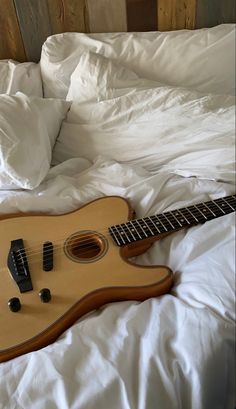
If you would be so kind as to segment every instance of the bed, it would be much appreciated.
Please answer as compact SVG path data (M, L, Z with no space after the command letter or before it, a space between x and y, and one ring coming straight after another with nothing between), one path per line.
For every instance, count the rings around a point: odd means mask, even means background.
M17 234L25 229L17 226L20 218L13 218L14 226L9 215L17 213L56 216L71 212L101 198L118 197L126 199L136 214L136 220L150 220L152 215L175 214L176 209L193 209L203 203L227 206L218 215L209 208L207 217L201 207L197 223L188 223L184 212L185 223L148 247L143 254L128 253L133 263L144 267L157 265L168 266L174 273L172 286L160 296L150 295L141 301L124 297L123 301L106 302L99 308L91 308L46 346L3 357L0 366L0 409L68 409L154 409L158 408L233 409L235 405L235 102L235 24L222 24L211 28L162 32L101 33L97 34L65 33L49 36L43 45L39 63L28 62L20 63L10 60L0 61L0 171L0 243L8 234L10 225ZM11 312L6 304L7 295L5 258L1 256L0 269L2 273L1 306L2 322L10 324L12 317L17 321L27 306L27 298L18 313ZM65 280L60 292L72 292L73 284ZM112 278L116 270L111 262L108 269ZM99 227L99 213L94 222ZM143 223L138 231L145 232ZM32 244L36 246L37 240L34 236ZM92 228L88 216L88 230ZM38 235L43 229L38 224ZM96 260L92 263L96 273ZM12 283L10 289L17 287Z

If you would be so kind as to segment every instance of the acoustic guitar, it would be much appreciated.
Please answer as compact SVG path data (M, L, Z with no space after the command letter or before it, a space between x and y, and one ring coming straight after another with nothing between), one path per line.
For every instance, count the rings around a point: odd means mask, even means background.
M126 200L119 197L107 197L96 200L74 212L60 216L38 215L22 215L1 216L0 224L0 363L25 353L38 349L51 343L80 317L86 313L99 307L108 302L126 300L142 300L160 295L169 291L173 283L173 273L167 266L145 266L133 264L129 259L144 252L157 240L172 232L214 219L232 212L236 210L236 199L234 195L139 219L134 219L134 213Z

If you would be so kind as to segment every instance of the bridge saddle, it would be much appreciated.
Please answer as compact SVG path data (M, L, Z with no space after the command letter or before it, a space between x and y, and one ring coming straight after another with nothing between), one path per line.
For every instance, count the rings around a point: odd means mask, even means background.
M33 290L32 280L31 280L27 257L25 249L23 239L18 239L11 241L11 246L9 251L8 258L7 262L8 268L13 279L16 283L19 288L20 292L22 293Z

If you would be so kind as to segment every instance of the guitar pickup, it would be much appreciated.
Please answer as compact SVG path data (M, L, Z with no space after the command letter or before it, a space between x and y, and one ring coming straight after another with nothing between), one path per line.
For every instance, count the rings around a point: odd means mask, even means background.
M53 247L53 243L48 241L43 244L43 271L51 271L53 268L53 252L54 254Z
M31 280L27 257L24 246L24 241L21 239L11 241L11 245L10 250L8 256L7 265L11 275L14 280L18 286L21 293L33 290L32 280Z

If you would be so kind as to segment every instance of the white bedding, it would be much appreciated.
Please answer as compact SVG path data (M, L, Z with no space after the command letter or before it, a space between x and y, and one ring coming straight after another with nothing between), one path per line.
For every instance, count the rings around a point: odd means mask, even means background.
M224 217L173 235L157 243L144 255L139 257L138 261L147 264L168 264L175 272L175 284L170 294L141 302L124 302L107 305L85 317L67 331L53 344L39 351L25 355L0 365L0 409L24 408L71 409L154 409L158 408L232 409L234 400L234 321L235 317L234 302L234 215ZM136 210L138 217L234 193L234 186L230 184L184 177L161 172L151 175L140 167L132 167L100 158L92 167L82 159L73 159L52 169L44 183L34 191L0 192L0 213L20 211L41 211L55 214L70 211L95 198L112 194L126 197Z
M76 67L83 53L90 51L102 55L122 64L135 72L138 76L174 86L182 86L203 92L210 93L235 95L235 24L222 24L208 29L190 30L180 30L167 32L121 33L101 33L95 34L73 33L63 33L49 37L43 45L40 63L45 96L65 98L69 87L71 75Z
M171 235L154 244L150 250L134 260L145 265L161 264L168 265L175 273L174 286L169 294L141 302L128 301L106 305L82 318L69 329L53 344L39 350L0 364L0 409L219 409L234 409L235 402L235 215L231 214ZM113 155L109 146L94 155L91 145L87 156L78 143L74 146L79 150L57 161L62 162L51 168L42 183L34 190L0 190L0 214L27 212L59 214L71 211L99 197L113 195L125 197L136 211L138 218L235 193L235 155L232 96L201 97L194 90L195 100L184 99L185 91L174 89L167 99L164 86L159 103L150 90L138 90L128 97L123 89L117 105L110 105L109 101L75 103L62 127L60 138L66 123L78 126L78 114L83 128L90 131L99 130L103 139L112 121L114 126L110 138L114 137L114 129L123 131L126 118L133 131L135 116L141 113L142 125L138 128L140 139L147 137L148 123L158 113L163 125L169 126L169 134L159 143L160 153L155 152L155 158L149 150L142 161L144 145L138 149L135 131L133 143L138 160L124 162L117 157L119 145ZM148 42L155 34L113 34L104 46L104 37L67 35L50 37L43 50L43 76L48 94L55 96L56 91L62 92L65 98L69 85L69 75L77 65L77 45L80 40L103 55L112 54L112 43L121 44L126 35L131 39L123 57L139 53L140 49L132 49L132 44L139 45L138 39ZM199 53L211 50L212 58L208 65L209 70L215 58L224 51L228 55L223 64L232 59L232 53L222 45L232 43L233 25L223 26L208 32L193 31L193 42L196 46L206 42L206 49L198 48ZM199 88L214 92L223 84L228 84L228 95L233 87L232 79L217 66L215 75L209 79L207 70L198 79ZM166 34L173 47L176 40L184 53L180 38L191 41L192 35L185 31L181 33ZM176 85L182 85L185 73L177 69ZM166 122L161 107L174 109ZM194 71L187 76L189 88L194 88ZM189 65L199 54L189 53ZM54 84L52 80L55 71L61 81ZM187 122L192 132L189 138L184 126ZM165 43L165 34L161 33L158 42ZM191 118L197 118L202 131L197 132L197 123ZM168 76L175 65L173 60L167 71ZM171 139L174 127L181 131ZM61 40L70 46L60 48ZM72 97L82 93L71 90ZM152 101L158 111L151 111ZM57 50L52 48L53 43L60 45ZM128 79L136 82L137 78L131 75ZM102 111L101 107L108 106L106 114ZM180 110L181 101L188 102ZM102 91L101 95L116 96ZM65 141L72 134L66 133ZM65 147L61 154L68 154Z
M42 84L41 73L39 64L31 62L20 63L16 61L12 60L0 60L0 94L5 93L13 96L17 92L22 92L29 96L43 97L43 89Z

